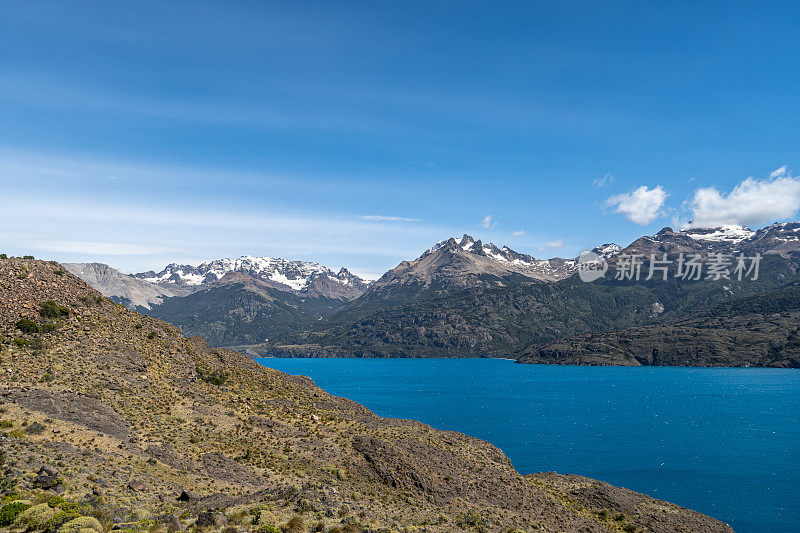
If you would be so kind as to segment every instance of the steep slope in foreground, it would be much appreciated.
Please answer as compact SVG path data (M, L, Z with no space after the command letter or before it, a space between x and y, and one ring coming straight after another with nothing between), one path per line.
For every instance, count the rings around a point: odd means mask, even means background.
M564 339L534 350L518 359L519 363L542 364L618 365L744 366L753 366L787 368L800 368L800 285L791 285L770 292L710 307L698 315L670 324L631 328Z
M16 528L57 530L59 523L78 515L97 516L103 523L81 518L83 527L144 529L159 521L181 529L185 523L217 529L230 522L242 530L276 531L274 524L288 531L375 531L392 529L442 531L467 529L492 530L711 532L732 530L709 517L590 479L553 474L519 475L501 452L488 443L453 432L438 431L418 422L380 418L356 403L327 394L309 380L266 369L239 353L209 348L202 340L184 338L173 325L135 313L106 299L72 275L55 276L58 264L13 259L0 261L0 331L3 341L0 389L5 466L0 486L7 500L26 497L35 505L16 516ZM4 517L29 503L21 503L0 513ZM78 531L74 521L60 530Z

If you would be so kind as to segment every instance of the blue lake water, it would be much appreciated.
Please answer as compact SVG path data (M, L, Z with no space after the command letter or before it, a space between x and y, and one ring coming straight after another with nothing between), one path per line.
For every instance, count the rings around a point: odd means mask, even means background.
M586 475L688 507L725 521L739 533L800 531L800 371L772 369L708 369L661 367L595 367L520 365L504 360L480 359L257 359L261 364L292 374L307 375L328 392L362 403L381 416L418 419L437 428L459 431L491 442L503 450L521 473L553 471Z

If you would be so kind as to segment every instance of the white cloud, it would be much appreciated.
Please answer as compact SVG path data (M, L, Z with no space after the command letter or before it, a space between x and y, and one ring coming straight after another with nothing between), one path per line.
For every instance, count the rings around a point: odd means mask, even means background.
M418 222L422 219L413 218L409 218L396 216L374 215L364 215L358 217L364 220L377 221L382 221L405 222Z
M762 180L749 177L738 184L728 193L721 192L714 187L698 188L688 203L692 220L685 226L698 227L712 227L729 224L748 225L759 225L777 220L794 217L800 207L800 178L792 176L785 167L781 167L770 174L769 178Z
M604 187L609 186L614 183L615 179L610 173L601 178L595 178L592 183L593 187L600 189Z
M482 227L487 229L495 227L498 223L493 219L492 215L487 215L482 219L481 224Z
M528 233L524 230L516 230L518 231L514 231L513 234L515 236L523 236L527 234Z
M660 185L650 189L646 186L642 186L632 192L616 195L611 197L606 200L606 206L611 207L615 207L614 212L622 214L631 221L637 224L644 225L651 223L661 214L660 211L665 202L668 195Z
M546 242L544 245L539 247L539 250L542 251L557 249L563 248L565 244L564 243L563 239L558 239L558 240Z

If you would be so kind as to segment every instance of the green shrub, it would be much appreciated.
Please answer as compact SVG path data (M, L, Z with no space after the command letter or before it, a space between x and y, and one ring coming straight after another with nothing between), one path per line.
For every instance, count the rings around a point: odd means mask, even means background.
M8 259L8 258L7 254L3 253L1 254L0 255L0 259Z
M63 276L64 274L64 270L58 269L60 270L55 270L53 273L58 276Z
M35 259L34 256L30 255L25 255L21 258L30 260Z
M40 328L41 332L45 333L49 333L54 331L58 329L57 325L53 323L44 323Z
M9 428L13 427L13 422L9 420L0 420L0 428Z
M12 502L0 508L0 526L8 526L14 523L18 514L30 507L30 504L22 502Z
M213 385L218 386L222 385L228 378L228 374L224 372L215 370L208 371L197 365L196 370L199 378L204 381Z
M45 431L46 427L42 424L38 422L34 422L25 428L25 433L33 435L40 435Z
M148 334L147 338L151 340L155 339L158 335L157 333L153 331Z
M98 532L103 531L102 525L97 518L90 516L79 516L64 524L58 529L59 533L77 533L84 530L93 530Z
M26 339L22 338L15 338L14 341L15 346L20 347L25 347L30 345L30 341Z
M39 326L33 320L27 319L20 319L15 325L16 328L26 334L38 333L40 330Z
M80 517L80 514L73 510L59 510L56 514L47 520L43 525L44 532L50 532L54 533L57 531L63 531L62 526ZM77 533L77 529L73 530Z
M69 311L66 307L58 305L57 303L51 300L45 302L40 305L40 316L47 318L57 318L69 315Z

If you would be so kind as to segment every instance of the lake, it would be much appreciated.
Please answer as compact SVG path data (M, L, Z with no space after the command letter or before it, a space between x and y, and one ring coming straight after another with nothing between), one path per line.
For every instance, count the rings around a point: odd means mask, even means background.
M739 533L800 530L800 371L777 369L737 369L656 367L595 367L524 365L497 359L270 359L257 359L261 364L292 374L306 375L332 394L347 397L383 416L416 419L440 429L455 430L492 442L506 453L521 473L548 471L586 475L694 509L727 522Z

